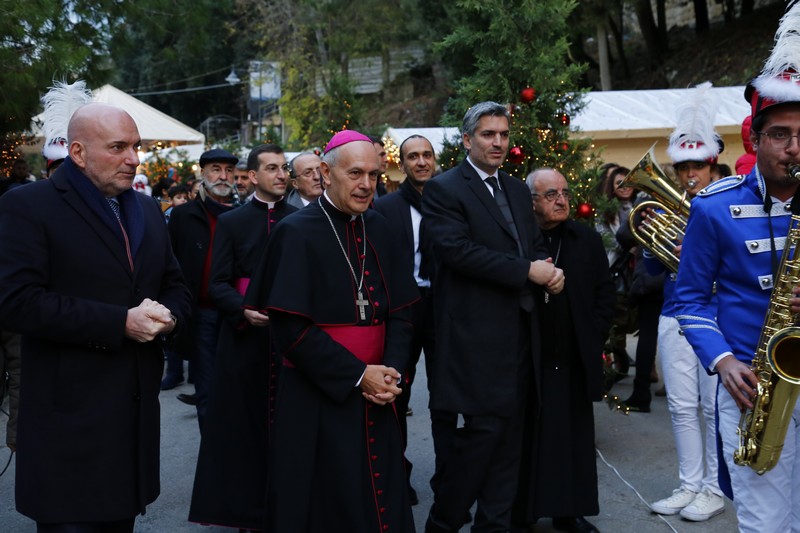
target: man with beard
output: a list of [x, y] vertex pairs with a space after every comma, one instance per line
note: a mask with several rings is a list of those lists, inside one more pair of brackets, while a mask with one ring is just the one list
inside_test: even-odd
[[402, 391], [397, 385], [407, 361], [411, 339], [410, 306], [418, 297], [410, 267], [392, 241], [387, 220], [370, 208], [379, 170], [378, 157], [368, 137], [348, 129], [335, 134], [326, 147], [321, 167], [326, 190], [316, 202], [284, 219], [270, 237], [264, 259], [254, 273], [245, 298], [246, 308], [268, 312], [274, 345], [283, 359], [278, 392], [269, 473], [268, 510], [269, 530], [275, 533], [414, 531], [402, 456], [402, 440], [392, 402]]
[[[407, 263], [413, 270], [415, 279], [422, 298], [412, 308], [412, 322], [414, 326], [414, 337], [407, 367], [404, 371], [403, 388], [404, 393], [398, 398], [396, 405], [405, 444], [407, 444], [407, 428], [406, 417], [417, 364], [423, 349], [428, 360], [433, 357], [434, 349], [432, 301], [430, 293], [431, 283], [429, 255], [423, 249], [423, 242], [420, 229], [422, 221], [421, 202], [424, 185], [433, 176], [436, 166], [435, 154], [431, 143], [424, 136], [412, 135], [401, 143], [399, 151], [401, 165], [406, 177], [398, 190], [375, 201], [374, 208], [386, 217], [396, 234], [396, 238], [402, 246]], [[410, 486], [410, 476], [412, 465], [406, 458], [406, 473], [408, 477], [410, 498], [413, 506], [418, 502], [416, 491]], [[436, 417], [432, 414], [434, 447], [438, 452], [437, 433], [438, 426]], [[455, 429], [455, 421], [449, 426]]]
[[205, 428], [201, 440], [189, 517], [189, 521], [249, 529], [261, 529], [265, 518], [268, 436], [274, 410], [278, 364], [270, 350], [269, 317], [261, 312], [242, 308], [243, 295], [265, 247], [274, 225], [296, 209], [283, 200], [287, 185], [288, 169], [283, 150], [273, 143], [254, 147], [247, 159], [248, 177], [255, 190], [252, 199], [239, 208], [220, 215], [213, 242], [211, 271], [208, 294], [220, 314], [221, 321], [213, 387], [209, 401]]
[[291, 165], [291, 183], [293, 188], [286, 198], [288, 204], [300, 209], [306, 206], [317, 199], [322, 193], [322, 188], [320, 178], [320, 158], [315, 152], [304, 152], [292, 158]]
[[588, 226], [569, 219], [571, 194], [566, 178], [554, 168], [540, 168], [528, 175], [527, 183], [532, 192], [534, 211], [555, 266], [562, 268], [570, 282], [560, 294], [551, 295], [538, 290], [542, 311], [538, 316], [542, 339], [541, 359], [537, 371], [541, 377], [540, 406], [532, 408], [527, 416], [521, 476], [515, 508], [515, 522], [530, 525], [539, 517], [552, 517], [555, 530], [590, 533], [598, 530], [583, 516], [599, 514], [596, 461], [595, 457], [593, 403], [603, 397], [603, 371], [602, 352], [610, 328], [616, 297], [603, 243], [599, 234]]
[[234, 171], [234, 181], [239, 201], [240, 204], [244, 204], [252, 198], [255, 189], [253, 183], [250, 178], [247, 160], [243, 159], [236, 163]]
[[193, 315], [188, 330], [179, 337], [178, 352], [185, 358], [191, 358], [196, 394], [192, 396], [182, 394], [177, 397], [186, 403], [195, 403], [198, 415], [198, 423], [202, 434], [209, 393], [213, 384], [214, 368], [219, 325], [219, 313], [208, 293], [212, 256], [212, 243], [216, 229], [218, 216], [232, 208], [234, 166], [239, 159], [224, 149], [213, 149], [202, 154], [200, 160], [202, 180], [198, 195], [194, 200], [172, 210], [168, 226], [173, 248], [193, 298]]

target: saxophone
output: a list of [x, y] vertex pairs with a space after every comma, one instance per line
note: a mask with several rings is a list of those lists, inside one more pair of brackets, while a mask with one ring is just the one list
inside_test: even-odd
[[[798, 317], [791, 313], [790, 304], [792, 289], [800, 283], [800, 258], [797, 253], [800, 240], [800, 215], [793, 215], [771, 295], [768, 309], [751, 369], [758, 379], [757, 392], [752, 409], [745, 410], [741, 416], [737, 432], [739, 436], [739, 448], [734, 454], [734, 462], [739, 465], [749, 466], [760, 475], [772, 469], [779, 460], [792, 414], [800, 391], [800, 327], [794, 326]], [[793, 167], [789, 173], [793, 176], [800, 175], [800, 167]]]

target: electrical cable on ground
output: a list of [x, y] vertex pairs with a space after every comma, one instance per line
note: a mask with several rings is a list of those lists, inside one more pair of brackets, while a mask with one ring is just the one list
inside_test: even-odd
[[[600, 450], [596, 447], [596, 452], [601, 460], [610, 470], [614, 472], [619, 479], [634, 492], [641, 502], [650, 510], [650, 507], [648, 503], [633, 485], [624, 478], [615, 466], [611, 465], [605, 458]], [[679, 532], [661, 515], [655, 514], [675, 533]]]

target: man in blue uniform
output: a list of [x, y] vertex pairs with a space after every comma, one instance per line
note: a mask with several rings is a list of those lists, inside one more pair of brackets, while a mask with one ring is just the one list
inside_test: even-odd
[[[781, 22], [775, 49], [762, 74], [750, 83], [745, 94], [752, 107], [751, 139], [757, 155], [757, 164], [747, 176], [731, 177], [712, 184], [693, 201], [675, 292], [678, 320], [686, 337], [707, 370], [719, 374], [722, 387], [718, 388], [718, 431], [722, 441], [722, 456], [729, 472], [740, 531], [796, 531], [800, 522], [800, 467], [798, 451], [800, 409], [795, 405], [780, 460], [774, 468], [760, 476], [750, 467], [734, 464], [733, 456], [740, 443], [737, 433], [741, 410], [752, 407], [757, 380], [750, 367], [768, 307], [775, 274], [782, 254], [792, 212], [799, 209], [798, 182], [790, 175], [789, 168], [800, 162], [800, 84], [796, 72], [800, 58], [779, 57], [789, 51], [780, 37], [800, 25], [800, 5], [795, 4]], [[712, 305], [712, 285], [716, 281], [718, 306]], [[794, 72], [783, 72], [787, 65], [794, 65]]]

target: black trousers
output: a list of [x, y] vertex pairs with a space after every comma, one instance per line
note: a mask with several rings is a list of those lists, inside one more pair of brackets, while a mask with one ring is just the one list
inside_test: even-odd
[[[518, 347], [519, 372], [514, 376], [509, 376], [510, 381], [517, 380], [520, 395], [518, 405], [505, 416], [486, 414], [479, 415], [463, 414], [464, 426], [455, 430], [449, 448], [445, 450], [434, 488], [434, 503], [431, 509], [426, 526], [426, 532], [433, 533], [459, 530], [472, 504], [477, 501], [477, 507], [472, 532], [506, 531], [510, 528], [512, 508], [516, 494], [519, 476], [527, 395], [533, 388], [531, 335], [532, 331], [531, 314], [520, 313], [520, 341]], [[436, 415], [446, 420], [449, 414], [440, 412]], [[450, 420], [459, 413], [449, 413]]]
[[649, 295], [638, 301], [639, 334], [636, 352], [636, 370], [631, 398], [635, 402], [649, 405], [651, 398], [650, 386], [651, 382], [651, 372], [653, 367], [657, 349], [658, 323], [663, 301], [660, 295], [653, 296]]
[[[416, 369], [422, 350], [425, 354], [426, 362], [430, 362], [434, 352], [433, 302], [428, 288], [420, 287], [421, 299], [412, 306], [412, 323], [414, 327], [410, 357], [406, 369], [398, 369], [403, 375], [403, 392], [395, 401], [397, 415], [399, 419], [405, 452], [408, 436], [406, 414], [409, 405], [412, 388], [416, 373]], [[407, 477], [410, 485], [410, 476], [413, 465], [406, 457], [405, 461]], [[430, 370], [432, 364], [426, 364], [426, 373], [430, 385]], [[435, 443], [436, 437], [435, 431], [433, 437]]]

